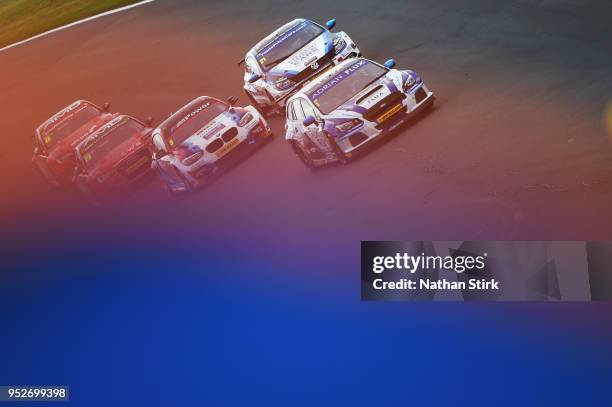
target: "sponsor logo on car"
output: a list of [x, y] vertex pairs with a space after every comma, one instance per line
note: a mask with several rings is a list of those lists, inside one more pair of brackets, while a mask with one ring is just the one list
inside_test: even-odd
[[224, 126], [223, 124], [218, 122], [212, 121], [206, 125], [194, 134], [194, 135], [202, 138], [206, 140], [210, 139], [210, 138], [216, 134], [225, 127]]
[[317, 89], [309, 95], [312, 101], [317, 99], [326, 92], [333, 87], [352, 74], [356, 72], [370, 62], [364, 60], [360, 60], [349, 66], [347, 69], [340, 72], [323, 84]]
[[310, 59], [316, 59], [316, 54], [320, 51], [320, 46], [317, 41], [314, 41], [299, 50], [290, 57], [286, 59], [285, 63], [294, 66], [309, 65]]
[[[360, 101], [359, 101], [358, 105], [366, 109], [369, 109], [385, 98], [386, 96], [390, 94], [390, 90], [385, 86], [382, 86], [370, 95], [367, 96]], [[381, 107], [385, 107], [382, 104]]]
[[393, 107], [388, 111], [382, 115], [378, 117], [377, 121], [379, 124], [387, 120], [388, 119], [400, 110], [402, 109], [402, 104], [400, 103]]
[[64, 116], [77, 108], [83, 104], [79, 101], [77, 101], [72, 104], [61, 111], [48, 120], [48, 124], [53, 124], [53, 123], [58, 121], [59, 120]]
[[308, 21], [303, 21], [292, 29], [288, 31], [264, 47], [259, 53], [259, 58], [263, 57], [269, 53], [275, 48], [279, 45], [298, 32], [304, 28], [308, 25]]
[[239, 144], [239, 140], [240, 139], [236, 138], [227, 143], [216, 152], [217, 157], [221, 158]]
[[171, 132], [172, 132], [180, 127], [184, 124], [190, 119], [211, 105], [211, 104], [210, 100], [193, 111], [184, 116], [171, 130]]

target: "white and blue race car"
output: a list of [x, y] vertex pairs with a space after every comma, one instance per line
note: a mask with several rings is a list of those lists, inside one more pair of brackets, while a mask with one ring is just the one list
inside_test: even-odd
[[432, 105], [435, 97], [417, 73], [409, 70], [394, 70], [395, 61], [390, 59], [384, 65], [362, 58], [354, 58], [340, 64], [319, 77], [306, 86], [288, 100], [286, 108], [286, 139], [303, 163], [311, 169], [335, 162], [345, 163], [355, 150], [360, 148], [373, 140], [391, 132], [406, 122], [419, 111]]
[[208, 183], [225, 169], [243, 159], [248, 151], [261, 144], [272, 136], [272, 131], [266, 121], [253, 106], [234, 107], [237, 97], [230, 97], [227, 103], [212, 97], [203, 96], [195, 99], [170, 116], [152, 132], [152, 143], [153, 153], [152, 166], [171, 195], [193, 190]]
[[356, 45], [346, 33], [342, 32], [333, 33], [329, 31], [337, 24], [335, 19], [329, 20], [324, 27], [312, 21], [304, 19], [296, 19], [279, 28], [256, 45], [247, 53], [244, 60], [240, 61], [239, 65], [244, 64], [245, 69], [244, 80], [244, 89], [252, 104], [265, 114], [282, 113], [287, 99], [307, 82], [327, 69], [349, 58], [359, 56], [360, 52]]

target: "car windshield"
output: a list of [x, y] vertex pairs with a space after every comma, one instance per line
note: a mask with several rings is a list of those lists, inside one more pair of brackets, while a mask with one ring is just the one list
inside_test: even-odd
[[144, 129], [143, 125], [135, 120], [128, 117], [126, 120], [112, 128], [107, 133], [103, 135], [95, 142], [87, 146], [81, 153], [87, 167], [90, 168], [110, 153], [117, 147]]
[[333, 111], [345, 102], [387, 73], [387, 69], [377, 64], [364, 60], [360, 60], [341, 71], [327, 81], [308, 92], [309, 98], [319, 109], [323, 114], [327, 114]]
[[278, 35], [257, 50], [257, 59], [264, 70], [268, 71], [324, 32], [324, 29], [318, 25], [310, 21], [300, 21], [284, 30], [280, 31]]
[[[167, 132], [166, 137], [171, 147], [178, 147], [190, 137], [200, 131], [206, 130], [203, 128], [216, 117], [227, 110], [227, 106], [219, 101], [207, 100], [200, 104], [196, 105], [177, 121]], [[207, 135], [203, 134], [204, 138]]]
[[49, 149], [53, 148], [58, 142], [67, 137], [91, 121], [102, 113], [98, 108], [90, 104], [82, 104], [74, 110], [68, 112], [63, 115], [55, 125], [48, 127], [45, 131], [41, 132], [42, 140], [46, 148]]

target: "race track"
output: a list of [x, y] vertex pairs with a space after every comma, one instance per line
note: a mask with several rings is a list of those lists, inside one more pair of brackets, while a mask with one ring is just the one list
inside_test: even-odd
[[[0, 219], [12, 236], [25, 244], [97, 220], [107, 225], [156, 225], [158, 231], [170, 225], [184, 225], [234, 245], [244, 241], [272, 248], [304, 245], [304, 236], [320, 236], [313, 245], [328, 246], [338, 239], [353, 253], [360, 240], [577, 239], [612, 239], [612, 150], [604, 125], [604, 112], [612, 96], [612, 31], [609, 26], [610, 2], [450, 0], [440, 1], [302, 1], [292, 4], [281, 1], [160, 1], [74, 27], [0, 53], [0, 103], [4, 131], [0, 154], [3, 188]], [[62, 107], [79, 98], [112, 103], [112, 109], [142, 118], [152, 114], [158, 122], [195, 96], [206, 94], [224, 98], [238, 94], [246, 104], [241, 88], [242, 74], [235, 64], [255, 42], [287, 20], [300, 16], [323, 22], [332, 17], [338, 18], [337, 30], [344, 30], [357, 42], [364, 55], [381, 62], [393, 56], [400, 66], [418, 71], [438, 97], [436, 109], [349, 164], [311, 173], [293, 156], [283, 139], [283, 119], [270, 119], [276, 138], [206, 189], [175, 200], [165, 195], [156, 179], [134, 192], [124, 204], [110, 209], [89, 208], [74, 191], [49, 189], [31, 169], [32, 135], [36, 126]]]

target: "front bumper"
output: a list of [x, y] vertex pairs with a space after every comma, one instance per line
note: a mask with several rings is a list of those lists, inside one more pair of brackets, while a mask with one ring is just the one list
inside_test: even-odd
[[272, 135], [272, 131], [266, 120], [257, 116], [258, 118], [246, 126], [249, 135], [244, 139], [229, 152], [225, 155], [213, 161], [205, 156], [188, 171], [183, 173], [183, 179], [176, 174], [170, 174], [166, 171], [160, 168], [160, 177], [172, 193], [184, 193], [201, 187], [222, 173], [226, 169], [235, 165], [247, 154], [262, 143]]
[[[408, 122], [419, 113], [432, 105], [435, 99], [433, 92], [428, 89], [424, 83], [422, 83], [406, 93], [406, 98], [403, 103], [403, 108], [398, 113], [394, 114], [382, 123], [371, 122], [367, 125], [347, 135], [336, 139], [338, 146], [345, 154], [349, 155], [374, 140], [385, 136]], [[417, 101], [417, 93], [420, 88], [425, 92], [425, 96]]]

